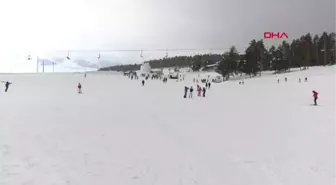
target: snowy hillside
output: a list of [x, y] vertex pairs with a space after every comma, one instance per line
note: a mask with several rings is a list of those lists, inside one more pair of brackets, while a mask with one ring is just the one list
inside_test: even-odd
[[[168, 185], [333, 185], [335, 181], [335, 66], [310, 68], [310, 70], [278, 75], [271, 75], [245, 80], [245, 85], [238, 85], [237, 80], [212, 85], [205, 98], [183, 99], [184, 85], [196, 85], [192, 83], [193, 74], [188, 75], [185, 82], [168, 81], [167, 85], [159, 81], [148, 80], [143, 88], [138, 80], [131, 80], [116, 73], [93, 73], [84, 78], [82, 74], [34, 75], [0, 75], [0, 79], [13, 82], [7, 93], [0, 91], [0, 185]], [[312, 89], [319, 92], [318, 106], [313, 106]], [[78, 96], [76, 88], [79, 81], [83, 86], [83, 94]], [[299, 78], [308, 77], [308, 82], [297, 83]], [[284, 82], [286, 76], [288, 81]]]

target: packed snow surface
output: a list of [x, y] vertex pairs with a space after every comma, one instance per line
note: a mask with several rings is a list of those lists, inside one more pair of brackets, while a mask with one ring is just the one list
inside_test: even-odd
[[[143, 88], [140, 80], [131, 80], [121, 75], [102, 73], [89, 74], [85, 79], [83, 74], [41, 74], [1, 75], [0, 80], [8, 80], [13, 83], [6, 94], [2, 89], [0, 95], [0, 185], [333, 185], [335, 181], [335, 67], [314, 67], [308, 70], [277, 75], [269, 75], [245, 80], [245, 85], [239, 85], [237, 81], [230, 81], [219, 84], [213, 83], [205, 98], [196, 97], [194, 91], [194, 99], [182, 99], [185, 85], [197, 86], [191, 82], [194, 74], [188, 76], [184, 82], [169, 80], [166, 85], [160, 81], [148, 80]], [[312, 90], [319, 92], [318, 106], [313, 106]], [[79, 95], [76, 88], [79, 81], [83, 87], [83, 94]], [[308, 77], [308, 82], [304, 82], [304, 77]], [[288, 77], [288, 81], [284, 82], [284, 77]], [[300, 76], [302, 83], [297, 83]]]

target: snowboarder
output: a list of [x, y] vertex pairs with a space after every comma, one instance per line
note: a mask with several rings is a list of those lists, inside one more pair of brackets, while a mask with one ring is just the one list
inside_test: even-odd
[[188, 97], [187, 96], [187, 94], [189, 89], [186, 85], [185, 87], [184, 92], [184, 98]]
[[13, 84], [7, 81], [3, 81], [4, 84], [5, 82], [5, 92], [7, 92], [9, 87], [9, 85]]
[[203, 87], [203, 97], [205, 97], [206, 89], [207, 88]]
[[78, 93], [81, 94], [82, 92], [82, 86], [79, 82], [77, 87], [78, 89]]
[[313, 93], [314, 101], [314, 105], [317, 105], [318, 93], [314, 90], [311, 92]]
[[146, 85], [145, 84], [145, 80], [142, 80], [142, 86]]
[[189, 98], [193, 98], [193, 87], [191, 85], [190, 90]]

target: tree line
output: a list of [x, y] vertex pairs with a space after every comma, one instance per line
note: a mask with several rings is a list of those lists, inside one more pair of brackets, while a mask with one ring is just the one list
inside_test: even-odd
[[[146, 61], [149, 62], [152, 68], [163, 68], [170, 67], [174, 68], [185, 67], [190, 67], [194, 71], [202, 70], [202, 68], [212, 64], [218, 64], [216, 70], [219, 73], [228, 79], [233, 74], [245, 73], [254, 76], [265, 70], [273, 70], [276, 72], [284, 72], [294, 67], [298, 67], [302, 69], [308, 69], [309, 66], [332, 65], [336, 63], [336, 53], [335, 49], [336, 39], [336, 35], [334, 32], [330, 33], [325, 32], [320, 35], [315, 35], [313, 36], [309, 33], [303, 35], [299, 38], [295, 39], [290, 43], [284, 41], [279, 45], [266, 48], [262, 39], [258, 40], [253, 39], [249, 44], [244, 53], [240, 53], [237, 51], [235, 46], [233, 46], [226, 52], [222, 54], [209, 54], [189, 56], [184, 56], [166, 57], [161, 59]], [[115, 71], [132, 71], [140, 69], [141, 64], [130, 64], [126, 65], [119, 65], [99, 69], [104, 71], [108, 70]]]

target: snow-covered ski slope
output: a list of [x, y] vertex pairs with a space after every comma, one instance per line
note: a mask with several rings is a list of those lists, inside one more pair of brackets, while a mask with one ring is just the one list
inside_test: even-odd
[[[231, 81], [220, 84], [212, 84], [206, 98], [182, 99], [185, 84], [190, 85], [194, 74], [189, 76], [186, 82], [169, 81], [166, 85], [159, 81], [148, 80], [144, 88], [139, 81], [132, 81], [122, 75], [90, 74], [85, 79], [82, 74], [18, 75], [1, 75], [0, 79], [13, 82], [8, 93], [0, 91], [0, 185], [333, 185], [335, 181], [335, 66], [310, 68], [306, 71], [296, 72], [279, 75], [271, 75], [245, 80], [245, 85], [238, 85], [238, 81]], [[313, 106], [312, 89], [319, 92], [319, 106]], [[79, 81], [83, 86], [83, 94], [78, 96], [76, 88]], [[298, 79], [308, 76], [309, 83], [298, 83]], [[288, 82], [284, 82], [284, 77], [288, 77]], [[277, 84], [277, 77], [282, 81]]]

